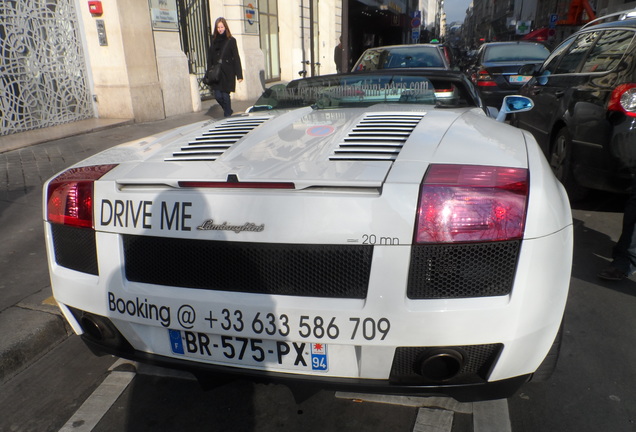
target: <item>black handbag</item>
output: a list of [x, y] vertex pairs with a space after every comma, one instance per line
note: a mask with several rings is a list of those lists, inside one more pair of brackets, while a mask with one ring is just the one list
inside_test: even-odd
[[204, 79], [204, 83], [209, 84], [215, 83], [219, 81], [220, 79], [221, 67], [221, 63], [217, 63], [212, 66], [212, 68], [207, 71], [205, 76]]
[[220, 56], [217, 62], [207, 71], [202, 80], [204, 84], [209, 85], [216, 83], [220, 81], [222, 60], [226, 49], [229, 42], [229, 38], [228, 41], [225, 43]]

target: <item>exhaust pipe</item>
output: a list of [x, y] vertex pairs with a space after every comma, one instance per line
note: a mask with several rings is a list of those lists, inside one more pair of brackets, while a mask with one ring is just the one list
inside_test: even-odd
[[415, 362], [414, 367], [416, 373], [427, 379], [438, 382], [450, 380], [458, 375], [465, 363], [465, 356], [459, 351], [455, 349], [444, 348], [440, 349], [430, 350], [424, 353], [419, 360]]
[[125, 357], [132, 354], [135, 350], [126, 339], [117, 329], [113, 323], [108, 318], [68, 306], [71, 312], [83, 331], [81, 338], [95, 354], [99, 356], [107, 354], [113, 354], [121, 357]]
[[84, 312], [79, 320], [82, 328], [88, 337], [97, 342], [118, 342], [119, 337], [118, 336], [119, 332], [115, 329], [108, 319], [99, 316]]

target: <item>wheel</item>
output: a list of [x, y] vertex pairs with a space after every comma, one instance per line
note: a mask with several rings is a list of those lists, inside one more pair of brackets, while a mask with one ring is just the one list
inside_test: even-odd
[[554, 371], [556, 367], [558, 360], [562, 343], [563, 331], [564, 326], [562, 321], [559, 329], [552, 346], [547, 355], [539, 367], [532, 376], [530, 380], [532, 382], [542, 382], [548, 380]]
[[554, 174], [564, 186], [571, 201], [577, 201], [582, 199], [588, 194], [588, 189], [578, 184], [574, 177], [572, 166], [572, 141], [568, 129], [564, 126], [557, 134], [554, 139], [550, 150], [549, 163]]

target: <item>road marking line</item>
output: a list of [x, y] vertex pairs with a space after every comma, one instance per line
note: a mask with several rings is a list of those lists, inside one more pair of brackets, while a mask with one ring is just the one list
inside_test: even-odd
[[450, 411], [438, 409], [423, 408], [419, 408], [415, 424], [412, 432], [451, 432], [452, 428], [454, 413]]
[[[359, 400], [369, 402], [392, 404], [419, 408], [414, 432], [433, 432], [450, 431], [451, 429], [441, 429], [434, 423], [429, 425], [423, 416], [432, 415], [441, 415], [440, 412], [449, 412], [452, 424], [454, 414], [473, 414], [473, 432], [511, 432], [511, 426], [507, 399], [494, 400], [490, 401], [461, 403], [449, 397], [394, 396], [390, 395], [369, 394], [342, 392], [336, 392], [335, 396], [338, 398]], [[418, 429], [421, 420], [424, 427], [434, 427], [427, 429]]]
[[129, 372], [111, 371], [102, 383], [81, 406], [60, 430], [59, 432], [90, 432], [98, 423], [127, 387], [135, 376], [135, 372]]
[[367, 402], [371, 402], [406, 406], [420, 408], [418, 407], [437, 408], [444, 409], [450, 411], [463, 414], [473, 414], [473, 403], [461, 403], [449, 397], [425, 396], [405, 396], [393, 395], [371, 394], [347, 392], [335, 392], [336, 398], [361, 400]]
[[473, 403], [473, 432], [511, 432], [511, 426], [507, 399], [478, 402]]

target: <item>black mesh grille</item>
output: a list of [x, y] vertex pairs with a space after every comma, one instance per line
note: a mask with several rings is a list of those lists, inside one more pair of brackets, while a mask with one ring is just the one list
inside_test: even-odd
[[520, 245], [520, 241], [469, 244], [437, 245], [414, 245], [412, 249], [407, 296], [412, 299], [457, 298], [496, 296], [509, 294], [512, 288]]
[[98, 275], [98, 270], [95, 235], [95, 231], [91, 229], [74, 227], [70, 226], [55, 224], [51, 224], [54, 251], [56, 263], [61, 266], [74, 270], [94, 275]]
[[479, 345], [448, 347], [398, 347], [395, 353], [390, 376], [391, 382], [396, 383], [414, 385], [432, 383], [432, 381], [416, 373], [416, 369], [421, 360], [430, 355], [446, 350], [451, 350], [460, 353], [464, 362], [456, 376], [444, 383], [449, 384], [486, 382], [489, 373], [503, 346], [502, 344]]
[[240, 292], [337, 298], [365, 298], [367, 293], [373, 248], [369, 246], [355, 245], [308, 245], [247, 243], [177, 239], [124, 235], [125, 266], [126, 278], [131, 281], [179, 287]]

